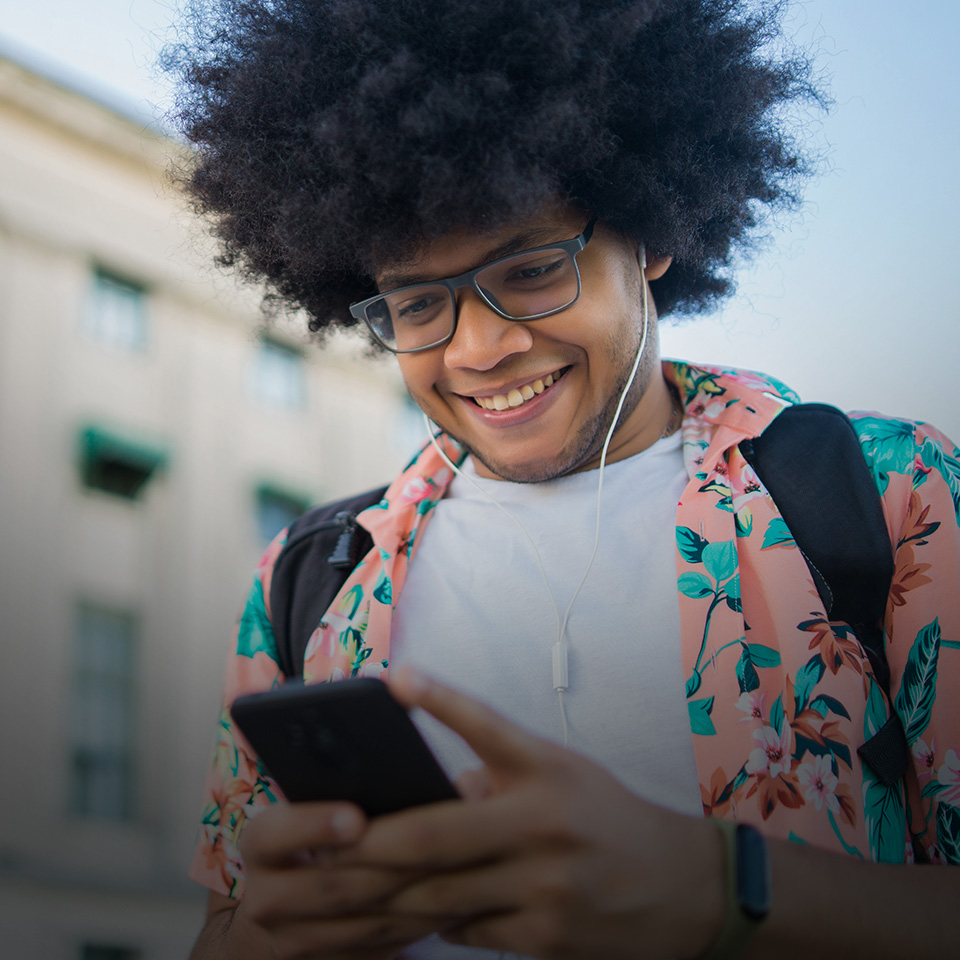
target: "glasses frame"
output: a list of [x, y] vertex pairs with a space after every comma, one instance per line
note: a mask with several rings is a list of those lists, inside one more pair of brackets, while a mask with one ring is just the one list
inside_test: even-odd
[[[349, 309], [352, 316], [364, 323], [376, 341], [391, 353], [398, 354], [416, 353], [438, 346], [451, 340], [456, 331], [459, 317], [455, 292], [465, 287], [471, 287], [488, 307], [504, 319], [519, 322], [541, 319], [562, 312], [577, 302], [581, 293], [582, 285], [577, 256], [590, 240], [598, 218], [594, 217], [587, 224], [581, 234], [572, 238], [519, 251], [494, 260], [456, 276], [411, 284], [380, 293], [361, 301], [350, 304]], [[518, 317], [509, 315], [488, 299], [483, 290], [476, 282], [476, 277], [481, 273], [506, 261], [551, 250], [562, 250], [570, 256], [576, 273], [577, 289], [575, 297], [565, 305], [549, 311], [531, 315]], [[450, 297], [452, 312], [451, 328], [443, 338], [422, 346], [403, 350], [392, 347], [379, 336], [366, 316], [366, 310], [372, 304], [388, 296], [426, 286], [441, 286], [446, 288]]]

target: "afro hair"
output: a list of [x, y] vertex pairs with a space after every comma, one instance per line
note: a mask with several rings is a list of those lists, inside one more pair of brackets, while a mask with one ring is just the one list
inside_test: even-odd
[[373, 266], [406, 259], [424, 243], [457, 229], [489, 230], [531, 214], [560, 198], [644, 243], [655, 254], [674, 256], [673, 266], [652, 286], [660, 314], [698, 312], [730, 291], [733, 257], [751, 244], [768, 212], [793, 205], [808, 165], [787, 131], [788, 106], [818, 95], [805, 57], [780, 53], [781, 2], [724, 0], [202, 0], [194, 0], [189, 37], [170, 58], [182, 84], [175, 121], [197, 149], [183, 179], [198, 210], [212, 219], [222, 244], [221, 261], [267, 283], [276, 298], [307, 311], [314, 332], [355, 324], [347, 305], [374, 293]]

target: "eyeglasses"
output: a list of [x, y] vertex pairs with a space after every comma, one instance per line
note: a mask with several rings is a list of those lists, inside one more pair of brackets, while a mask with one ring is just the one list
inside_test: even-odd
[[398, 354], [422, 351], [449, 341], [455, 332], [457, 321], [456, 290], [471, 286], [489, 307], [504, 319], [522, 321], [540, 319], [560, 312], [578, 301], [582, 283], [575, 256], [589, 243], [596, 221], [593, 217], [579, 236], [503, 257], [455, 277], [404, 286], [350, 305], [351, 314], [365, 323], [377, 341], [390, 351]]

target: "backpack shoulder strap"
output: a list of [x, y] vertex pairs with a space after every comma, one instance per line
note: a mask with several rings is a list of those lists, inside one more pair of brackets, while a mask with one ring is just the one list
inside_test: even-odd
[[305, 648], [311, 635], [355, 566], [372, 547], [370, 534], [356, 523], [357, 514], [381, 500], [387, 488], [383, 487], [352, 497], [315, 506], [300, 517], [289, 529], [286, 542], [275, 562], [270, 591], [271, 620], [276, 640], [279, 664], [287, 679], [302, 677]]
[[[848, 622], [870, 659], [876, 679], [889, 697], [890, 673], [884, 650], [882, 623], [894, 570], [893, 550], [883, 514], [881, 499], [850, 420], [841, 411], [829, 405], [812, 403], [787, 407], [759, 437], [742, 441], [738, 447], [774, 500], [809, 567], [830, 620]], [[888, 786], [898, 780], [907, 768], [908, 757], [905, 736], [895, 713], [886, 725], [857, 751]]]
[[893, 553], [878, 492], [851, 422], [841, 411], [829, 405], [812, 403], [787, 407], [760, 436], [740, 443], [740, 449], [769, 491], [809, 565], [829, 617], [855, 625], [876, 623], [883, 617], [894, 569]]

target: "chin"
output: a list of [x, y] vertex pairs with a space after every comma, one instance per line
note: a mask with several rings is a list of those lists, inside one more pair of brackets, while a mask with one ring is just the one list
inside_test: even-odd
[[562, 469], [551, 469], [543, 464], [505, 465], [492, 463], [484, 460], [479, 461], [500, 480], [517, 483], [538, 483], [555, 479], [571, 471]]
[[588, 451], [581, 455], [561, 455], [553, 459], [538, 458], [533, 460], [516, 463], [500, 461], [464, 444], [471, 456], [499, 479], [516, 483], [538, 483], [555, 479], [577, 471], [583, 467], [597, 451]]

